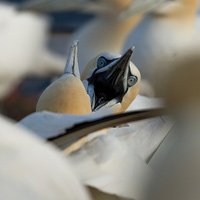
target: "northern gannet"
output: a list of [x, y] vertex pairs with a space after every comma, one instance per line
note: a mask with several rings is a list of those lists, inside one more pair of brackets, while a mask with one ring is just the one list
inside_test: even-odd
[[[125, 42], [124, 49], [131, 45], [135, 46], [137, 50], [132, 59], [141, 72], [143, 80], [147, 82], [146, 87], [141, 89], [141, 93], [150, 96], [158, 95], [154, 85], [160, 85], [160, 75], [170, 69], [170, 65], [175, 67], [176, 62], [185, 61], [199, 56], [200, 48], [200, 39], [196, 24], [196, 13], [198, 1], [196, 0], [176, 0], [172, 1], [166, 0], [161, 0], [139, 1], [135, 0], [132, 4], [132, 10], [126, 10], [123, 16], [143, 11], [147, 11], [151, 14], [147, 14], [131, 33]], [[149, 93], [151, 87], [153, 91]]]
[[99, 109], [104, 106], [113, 107], [115, 113], [124, 112], [136, 97], [139, 91], [140, 83], [141, 76], [139, 71], [135, 65], [130, 61], [134, 50], [133, 46], [122, 56], [118, 54], [107, 52], [102, 53], [89, 62], [84, 71], [81, 78], [86, 88], [86, 90], [90, 97], [92, 110], [94, 111]]
[[51, 145], [48, 144], [39, 138], [33, 135], [33, 132], [27, 130], [21, 127], [17, 127], [12, 123], [0, 115], [0, 123], [1, 129], [0, 133], [1, 137], [1, 146], [0, 155], [1, 159], [0, 163], [0, 175], [1, 179], [0, 184], [0, 199], [10, 200], [17, 199], [25, 200], [29, 199], [46, 200], [54, 200], [52, 199], [64, 200], [68, 199], [73, 200], [89, 200], [90, 198], [87, 192], [74, 173], [72, 167], [67, 159], [63, 157], [61, 153]]
[[44, 91], [39, 99], [36, 107], [36, 111], [40, 111], [45, 110], [58, 113], [79, 114], [88, 114], [93, 111], [95, 111], [105, 106], [113, 108], [115, 113], [124, 112], [136, 97], [139, 91], [140, 81], [140, 72], [130, 60], [133, 53], [134, 47], [130, 48], [123, 56], [109, 52], [105, 52], [99, 55], [89, 62], [82, 76], [83, 84], [80, 79], [77, 55], [77, 49], [78, 41], [71, 47], [71, 51], [63, 75], [53, 83]]
[[77, 49], [78, 41], [75, 41], [73, 45], [71, 47], [71, 51], [69, 55], [67, 63], [63, 74], [59, 79], [54, 82], [48, 87], [46, 89], [42, 94], [39, 99], [36, 107], [36, 111], [40, 111], [45, 110], [54, 112], [58, 113], [79, 114], [89, 114], [91, 111], [90, 99], [88, 95], [85, 90], [84, 86], [80, 79], [80, 77], [77, 58]]
[[200, 128], [200, 92], [199, 94], [200, 86], [200, 81], [199, 77], [200, 71], [199, 62], [200, 64], [200, 58], [180, 62], [176, 63], [176, 67], [172, 66], [173, 70], [169, 71], [166, 75], [163, 86], [165, 98], [168, 105], [172, 107], [174, 111], [178, 110], [174, 116], [177, 122], [173, 129], [160, 146], [152, 158], [149, 164], [151, 168], [155, 171], [154, 177], [147, 185], [148, 190], [145, 200], [171, 199], [198, 199], [200, 196], [199, 186], [200, 180], [199, 172], [200, 164], [200, 159], [199, 155], [200, 149], [200, 136], [199, 132]]

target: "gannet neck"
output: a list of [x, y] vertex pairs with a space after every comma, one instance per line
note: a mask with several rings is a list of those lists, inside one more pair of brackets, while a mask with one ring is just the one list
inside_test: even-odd
[[80, 74], [78, 64], [77, 52], [77, 48], [79, 41], [77, 40], [76, 39], [71, 47], [68, 59], [67, 58], [67, 62], [64, 70], [63, 76], [65, 74], [71, 74], [80, 79]]

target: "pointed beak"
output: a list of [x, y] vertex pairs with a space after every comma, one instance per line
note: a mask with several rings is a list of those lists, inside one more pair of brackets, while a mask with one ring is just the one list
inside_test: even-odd
[[120, 88], [121, 91], [125, 92], [127, 89], [127, 79], [129, 71], [130, 61], [133, 54], [133, 52], [135, 48], [133, 47], [132, 47], [112, 65], [111, 66], [106, 72], [104, 76], [105, 76], [107, 83], [114, 87]]
[[71, 47], [69, 55], [67, 61], [63, 75], [64, 74], [73, 74], [75, 77], [80, 78], [80, 74], [78, 64], [77, 49], [77, 47], [79, 42], [80, 41], [76, 40]]
[[143, 14], [151, 11], [155, 8], [161, 4], [165, 1], [167, 0], [134, 0], [131, 4], [120, 13], [119, 18], [120, 20], [124, 20], [133, 16], [140, 13]]
[[135, 47], [132, 47], [122, 56], [111, 63], [106, 67], [98, 70], [93, 74], [92, 79], [93, 84], [94, 88], [95, 98], [91, 99], [92, 107], [93, 110], [97, 110], [106, 104], [110, 101], [114, 99], [118, 102], [121, 102], [125, 93], [127, 92], [128, 88], [127, 81], [129, 73], [130, 61], [133, 54], [134, 48]]

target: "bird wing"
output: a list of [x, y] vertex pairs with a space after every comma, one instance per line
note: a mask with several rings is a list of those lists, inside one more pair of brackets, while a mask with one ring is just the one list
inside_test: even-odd
[[49, 112], [48, 111], [36, 112], [27, 116], [18, 123], [17, 126], [24, 126], [29, 129], [33, 131], [35, 134], [44, 139], [47, 139], [56, 137], [61, 134], [59, 133], [64, 133], [66, 129], [67, 129], [74, 126], [74, 124], [77, 124], [97, 119], [99, 119], [108, 114], [109, 114], [113, 113], [111, 109], [105, 110], [103, 109], [98, 112], [87, 115], [76, 115], [64, 114]]
[[161, 116], [166, 114], [166, 110], [162, 109], [162, 106], [159, 99], [151, 99], [143, 97], [139, 95], [136, 99], [134, 104], [129, 107], [129, 111], [123, 114], [117, 115], [109, 115], [113, 112], [108, 109], [102, 109], [97, 112], [87, 115], [77, 115], [61, 114], [49, 112], [44, 111], [31, 114], [18, 123], [30, 129], [34, 132], [41, 137], [50, 141], [58, 146], [62, 149], [64, 149], [79, 139], [83, 138], [83, 143], [85, 143], [84, 137], [94, 132], [107, 128], [118, 126], [130, 122], [141, 121], [135, 124], [135, 128], [139, 128], [146, 125], [142, 119], [146, 119]]
[[118, 127], [109, 129], [107, 134], [97, 136], [92, 139], [90, 139], [77, 150], [67, 156], [73, 165], [77, 175], [85, 185], [90, 186], [99, 190], [104, 193], [111, 194], [130, 199], [142, 199], [141, 197], [144, 193], [145, 186], [149, 179], [152, 178], [152, 173], [151, 169], [147, 164], [150, 160], [162, 142], [168, 134], [172, 127], [168, 120], [163, 120], [160, 118], [156, 118], [142, 127], [135, 129], [135, 123], [129, 125], [129, 127]]
[[152, 171], [145, 161], [138, 156], [131, 147], [119, 138], [109, 135], [108, 135], [98, 137], [91, 141], [85, 144], [80, 150], [73, 153], [67, 157], [72, 165], [77, 175], [84, 185], [90, 186], [99, 190], [107, 194], [111, 194], [128, 199], [140, 199], [141, 196], [144, 190], [144, 186], [152, 176]]
[[86, 122], [81, 123], [77, 124], [77, 123], [73, 126], [69, 128], [68, 129], [67, 127], [65, 132], [60, 132], [60, 133], [46, 139], [58, 146], [59, 148], [64, 149], [79, 139], [84, 137], [92, 133], [106, 128], [115, 127], [122, 124], [150, 118], [152, 118], [167, 114], [165, 113], [167, 112], [163, 109], [153, 109], [155, 110], [134, 111], [117, 115], [112, 115], [104, 117], [97, 118], [95, 119], [89, 120]]

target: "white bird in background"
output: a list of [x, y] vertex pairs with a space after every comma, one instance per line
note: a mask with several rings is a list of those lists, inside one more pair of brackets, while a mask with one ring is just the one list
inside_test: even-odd
[[[130, 32], [141, 19], [142, 15], [139, 14], [129, 19], [125, 20], [119, 20], [118, 17], [121, 11], [128, 6], [133, 0], [103, 0], [91, 1], [85, 0], [81, 1], [75, 0], [59, 0], [55, 1], [49, 0], [37, 1], [33, 0], [24, 4], [23, 9], [30, 9], [38, 11], [50, 11], [77, 10], [83, 12], [87, 12], [97, 14], [96, 18], [89, 22], [74, 33], [72, 35], [68, 41], [68, 46], [70, 46], [74, 40], [80, 40], [79, 51], [79, 55], [78, 57], [81, 64], [80, 69], [81, 75], [85, 67], [91, 59], [92, 59], [97, 55], [105, 51], [110, 52], [122, 53], [122, 48], [126, 38]], [[128, 49], [132, 46], [130, 46], [126, 49]]]
[[[148, 183], [147, 187], [149, 188], [145, 199], [156, 200], [161, 199], [165, 200], [170, 199], [174, 200], [179, 199], [199, 199], [200, 195], [199, 185], [200, 181], [199, 171], [200, 167], [200, 159], [199, 155], [200, 149], [200, 132], [199, 134], [200, 126], [200, 92], [199, 94], [200, 81], [199, 77], [200, 71], [199, 63], [200, 59], [200, 58], [191, 61], [190, 60], [180, 64], [178, 68], [174, 68], [170, 79], [166, 80], [168, 83], [166, 84], [167, 90], [167, 102], [176, 109], [179, 108], [179, 112], [176, 116], [178, 123], [160, 146], [152, 158], [149, 164], [151, 168], [155, 171], [154, 178]], [[187, 79], [187, 81], [182, 81]]]
[[[138, 23], [143, 16], [139, 14], [128, 19], [124, 20], [119, 20], [118, 16], [122, 10], [128, 6], [133, 0], [126, 0], [122, 1], [116, 0], [101, 1], [106, 2], [110, 7], [109, 11], [98, 14], [96, 18], [88, 23], [73, 34], [69, 40], [69, 45], [73, 40], [77, 39], [80, 41], [79, 52], [79, 61], [83, 64], [80, 68], [80, 72], [82, 73], [85, 67], [89, 61], [97, 55], [105, 51], [110, 52], [115, 52], [120, 54], [124, 52], [122, 48], [126, 38], [130, 32]], [[130, 45], [125, 49], [128, 49], [132, 46]]]
[[165, 140], [161, 145], [157, 151], [149, 164], [152, 169], [155, 173], [153, 178], [147, 185], [148, 190], [146, 192], [144, 200], [157, 200], [161, 199], [165, 200], [169, 199], [173, 200], [180, 199], [184, 200], [191, 199], [199, 199], [200, 195], [199, 187], [200, 181], [199, 170], [200, 166], [199, 151], [200, 144], [199, 131], [200, 130], [199, 123], [199, 108], [196, 107], [191, 116], [191, 108], [189, 115], [187, 110], [187, 112], [182, 112], [182, 118], [185, 118], [181, 124], [177, 125], [175, 129], [169, 134]]
[[66, 57], [65, 59], [49, 51], [46, 43], [48, 35], [48, 29], [49, 23], [47, 19], [29, 12], [18, 12], [13, 6], [1, 3], [0, 6], [0, 55], [0, 77], [1, 81], [0, 88], [0, 98], [3, 98], [24, 76], [29, 75], [35, 75], [57, 74], [62, 72]]
[[[130, 9], [127, 9], [124, 13], [120, 14], [122, 18], [130, 16], [138, 12], [149, 12], [139, 24], [131, 33], [127, 39], [123, 49], [125, 49], [131, 45], [135, 46], [137, 50], [132, 59], [141, 72], [142, 77], [148, 87], [141, 86], [141, 93], [150, 96], [158, 95], [158, 91], [154, 87], [158, 87], [158, 90], [162, 88], [161, 75], [168, 71], [172, 65], [175, 67], [176, 62], [192, 59], [200, 56], [200, 36], [197, 27], [196, 16], [198, 0], [153, 0], [146, 2], [134, 0]], [[149, 88], [153, 88], [150, 91]]]
[[64, 200], [68, 199], [73, 200], [89, 200], [90, 198], [85, 188], [81, 184], [74, 173], [67, 159], [64, 159], [60, 152], [50, 145], [36, 137], [30, 132], [20, 127], [17, 127], [12, 123], [0, 116], [1, 135], [0, 166], [0, 199], [9, 200], [19, 199], [24, 200], [30, 199], [45, 200]]

